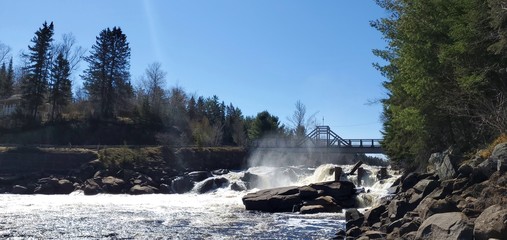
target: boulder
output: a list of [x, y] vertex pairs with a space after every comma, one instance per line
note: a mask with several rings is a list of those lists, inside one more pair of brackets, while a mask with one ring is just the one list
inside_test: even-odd
[[470, 173], [471, 175], [473, 171], [473, 167], [468, 164], [462, 164], [458, 169], [458, 173], [464, 177], [466, 177], [470, 176]]
[[57, 193], [60, 194], [68, 194], [72, 193], [75, 189], [75, 188], [74, 184], [70, 181], [66, 179], [62, 179], [58, 181], [57, 189]]
[[176, 177], [176, 178], [172, 180], [171, 185], [172, 191], [176, 193], [180, 194], [188, 192], [193, 189], [194, 185], [194, 181], [193, 183], [189, 178], [185, 177]]
[[101, 179], [102, 187], [103, 190], [108, 193], [119, 193], [123, 192], [125, 185], [125, 181], [121, 179], [113, 177], [114, 176], [108, 176], [106, 177]]
[[473, 232], [472, 228], [469, 224], [468, 219], [463, 213], [459, 212], [448, 212], [446, 213], [442, 213], [436, 214], [426, 219], [421, 225], [417, 231], [416, 235], [416, 239], [430, 239], [439, 240], [444, 239], [453, 240], [451, 239], [462, 240], [473, 239]]
[[319, 196], [319, 194], [317, 190], [309, 186], [304, 186], [299, 188], [299, 193], [300, 197], [304, 200], [309, 199], [314, 199]]
[[325, 210], [327, 208], [321, 205], [305, 205], [300, 208], [300, 213], [303, 214], [312, 214], [324, 212], [329, 212]]
[[475, 239], [480, 240], [486, 240], [491, 238], [498, 239], [507, 239], [507, 209], [499, 205], [493, 205], [484, 210], [475, 221], [474, 233]]
[[219, 169], [212, 171], [212, 174], [217, 176], [224, 175], [229, 173], [229, 170], [227, 169]]
[[381, 218], [381, 215], [386, 211], [386, 207], [384, 205], [380, 205], [378, 206], [373, 208], [365, 212], [364, 216], [367, 224], [370, 226], [378, 222], [380, 222]]
[[387, 209], [388, 211], [388, 217], [393, 221], [401, 218], [408, 212], [413, 210], [414, 206], [411, 204], [403, 200], [392, 200], [389, 204]]
[[351, 228], [346, 231], [347, 240], [350, 236], [353, 239], [355, 239], [361, 235], [362, 233], [361, 229], [359, 227], [355, 226]]
[[159, 189], [160, 193], [167, 194], [173, 193], [172, 192], [172, 190], [170, 185], [162, 183], [161, 185], [160, 183]]
[[232, 189], [230, 190], [237, 191], [243, 191], [247, 190], [247, 189], [244, 183], [242, 182], [233, 182], [230, 187]]
[[497, 160], [492, 157], [491, 157], [481, 162], [477, 167], [477, 169], [479, 173], [487, 178], [497, 171], [497, 164], [498, 166]]
[[218, 177], [216, 178], [209, 178], [205, 180], [197, 186], [197, 193], [201, 194], [204, 193], [211, 191], [218, 188], [222, 187], [228, 183], [228, 180], [222, 177]]
[[495, 146], [491, 156], [492, 158], [497, 160], [497, 170], [500, 171], [498, 170], [506, 171], [507, 169], [507, 142], [505, 143], [501, 143]]
[[399, 229], [399, 233], [401, 237], [402, 236], [410, 232], [414, 232], [417, 231], [420, 225], [420, 222], [414, 221], [404, 223]]
[[24, 186], [18, 185], [14, 185], [12, 188], [12, 189], [11, 193], [14, 194], [27, 194], [28, 192], [28, 188]]
[[366, 238], [370, 240], [377, 239], [386, 239], [386, 234], [382, 232], [378, 231], [373, 231], [369, 230], [371, 231], [367, 231], [361, 235], [364, 237], [368, 237]]
[[455, 177], [457, 173], [456, 165], [451, 157], [451, 155], [447, 154], [443, 157], [443, 161], [439, 164], [435, 165], [436, 169], [436, 171], [441, 181], [442, 180], [451, 179]]
[[85, 195], [95, 195], [102, 192], [102, 190], [100, 186], [92, 179], [89, 179], [85, 181], [85, 186], [83, 190]]
[[59, 179], [55, 178], [47, 177], [49, 178], [42, 178], [38, 180], [37, 185], [34, 191], [35, 194], [55, 194], [57, 190], [58, 184]]
[[338, 205], [337, 205], [335, 200], [331, 197], [329, 196], [322, 196], [315, 199], [316, 200], [305, 201], [302, 206], [300, 210], [300, 213], [304, 214], [305, 213], [310, 213], [331, 212], [341, 212], [342, 208]]
[[195, 171], [187, 174], [188, 177], [191, 181], [198, 182], [202, 181], [212, 176], [210, 172], [204, 171]]
[[242, 178], [241, 176], [241, 180], [247, 184], [245, 185], [249, 188], [248, 189], [256, 188], [259, 184], [261, 181], [261, 180], [260, 176], [257, 175], [249, 172], [245, 172], [243, 176]]
[[346, 223], [346, 229], [350, 230], [351, 229], [354, 227], [360, 227], [363, 225], [364, 219], [364, 215], [360, 213], [357, 209], [347, 209], [345, 213]]
[[[325, 182], [313, 184], [308, 185], [314, 189], [323, 191], [323, 195], [325, 195], [333, 197], [336, 201], [346, 200], [351, 198], [351, 196], [355, 195], [355, 186], [352, 182], [346, 181], [333, 181], [329, 182]], [[343, 207], [347, 207], [349, 206], [345, 206]]]
[[302, 201], [299, 195], [299, 191], [298, 187], [283, 187], [279, 188], [269, 189], [259, 191], [254, 193], [250, 193], [246, 195], [242, 198], [243, 203], [247, 210], [256, 210], [268, 212], [291, 212], [298, 206], [302, 203]]
[[419, 180], [419, 174], [414, 172], [412, 173], [410, 173], [401, 180], [401, 190], [404, 191], [408, 190], [408, 189], [413, 187]]
[[148, 194], [152, 194], [159, 190], [154, 187], [150, 186], [146, 186], [136, 185], [129, 189], [129, 194], [134, 195]]
[[406, 220], [402, 218], [403, 219], [399, 219], [392, 222], [387, 226], [386, 231], [388, 233], [394, 232], [392, 231], [397, 228], [399, 229], [403, 224], [404, 224]]
[[420, 214], [419, 215], [422, 219], [426, 219], [432, 215], [440, 213], [451, 212], [455, 212], [459, 211], [459, 210], [455, 204], [446, 199], [441, 199], [425, 198], [415, 209], [415, 211]]

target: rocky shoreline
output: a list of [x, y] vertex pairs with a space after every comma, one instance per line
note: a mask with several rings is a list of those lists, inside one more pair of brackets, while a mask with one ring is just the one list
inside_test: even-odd
[[507, 239], [507, 143], [497, 144], [490, 157], [486, 159], [476, 156], [471, 160], [458, 164], [458, 160], [453, 156], [451, 151], [433, 154], [430, 159], [431, 168], [425, 173], [408, 173], [397, 180], [389, 190], [390, 195], [384, 198], [379, 205], [369, 208], [363, 214], [356, 209], [347, 209], [346, 214], [346, 229], [338, 232], [335, 239], [481, 239]]
[[[86, 195], [93, 195], [101, 193], [116, 194], [141, 194], [162, 193], [166, 194], [177, 193], [185, 193], [191, 191], [197, 183], [200, 183], [196, 191], [201, 194], [216, 188], [229, 185], [229, 181], [220, 175], [229, 173], [229, 169], [240, 169], [246, 161], [246, 152], [241, 149], [236, 150], [226, 149], [213, 150], [205, 149], [180, 149], [169, 155], [172, 159], [165, 159], [161, 156], [149, 156], [157, 160], [150, 160], [133, 162], [119, 166], [108, 166], [97, 154], [83, 153], [61, 153], [67, 151], [59, 150], [55, 153], [23, 151], [25, 152], [4, 153], [0, 158], [3, 162], [0, 174], [0, 193], [25, 194], [68, 194], [72, 192], [81, 190]], [[230, 183], [232, 190], [246, 190], [245, 184]], [[50, 161], [65, 162], [56, 168], [54, 167], [55, 163]], [[42, 163], [41, 156], [52, 160]], [[26, 165], [24, 170], [16, 167]], [[83, 162], [80, 166], [75, 164]]]

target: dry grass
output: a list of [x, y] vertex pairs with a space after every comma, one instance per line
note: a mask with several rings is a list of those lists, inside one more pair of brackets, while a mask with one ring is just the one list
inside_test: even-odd
[[478, 155], [484, 159], [486, 159], [490, 157], [496, 145], [507, 142], [507, 134], [502, 134], [498, 137], [484, 149], [480, 150]]

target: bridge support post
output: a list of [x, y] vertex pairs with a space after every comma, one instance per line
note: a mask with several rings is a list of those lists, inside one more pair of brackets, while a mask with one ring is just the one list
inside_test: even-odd
[[360, 166], [357, 170], [357, 178], [358, 186], [361, 186], [362, 184], [362, 180], [364, 176], [364, 172], [365, 173], [363, 168], [361, 167]]
[[335, 182], [340, 181], [341, 176], [342, 172], [342, 168], [340, 167], [335, 167], [334, 171], [334, 175], [335, 179], [334, 180]]

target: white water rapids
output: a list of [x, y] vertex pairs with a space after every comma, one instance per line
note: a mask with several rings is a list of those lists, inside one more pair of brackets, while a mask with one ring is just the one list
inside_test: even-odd
[[[206, 194], [158, 194], [134, 196], [130, 195], [116, 195], [102, 194], [94, 196], [85, 196], [80, 192], [75, 192], [69, 195], [22, 195], [0, 194], [0, 238], [15, 239], [327, 239], [332, 238], [339, 228], [344, 228], [344, 213], [329, 213], [306, 215], [295, 213], [265, 213], [246, 211], [240, 198], [248, 192], [233, 191], [228, 188], [222, 188]], [[296, 185], [301, 185], [335, 179], [330, 171], [335, 165], [327, 164], [315, 169], [292, 167], [281, 168], [269, 167], [251, 167], [248, 171], [261, 177], [262, 183], [259, 188]], [[369, 205], [377, 198], [386, 194], [386, 188], [391, 185], [394, 177], [383, 181], [383, 184], [375, 180], [363, 182], [371, 182], [371, 186], [364, 186], [372, 192], [359, 197], [360, 203]], [[245, 172], [232, 172], [224, 176], [232, 183], [238, 181]], [[341, 166], [347, 173], [350, 166]], [[367, 166], [362, 166], [367, 170], [376, 171]]]

